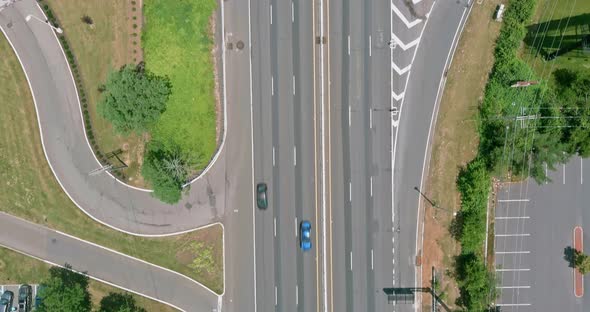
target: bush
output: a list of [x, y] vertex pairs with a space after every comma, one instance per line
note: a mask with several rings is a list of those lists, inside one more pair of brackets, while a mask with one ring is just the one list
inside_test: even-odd
[[152, 141], [147, 145], [142, 168], [142, 175], [146, 180], [150, 182], [154, 190], [153, 195], [157, 198], [166, 203], [173, 204], [180, 200], [182, 187], [188, 176], [188, 171], [189, 163], [186, 158], [179, 154], [178, 150], [170, 151], [165, 149], [162, 143]]
[[59, 311], [66, 312], [80, 312], [91, 311], [91, 297], [88, 291], [88, 277], [69, 270], [72, 267], [66, 264], [65, 268], [53, 267], [49, 269], [50, 276], [40, 283], [44, 286], [38, 294], [42, 299], [37, 310], [41, 312]]
[[114, 128], [118, 133], [125, 134], [132, 132], [141, 133], [150, 129], [155, 123], [166, 108], [166, 103], [171, 91], [171, 86], [168, 79], [156, 76], [146, 71], [140, 70], [136, 67], [128, 65], [123, 67], [119, 70], [110, 74], [105, 85], [105, 90], [102, 94], [101, 99], [98, 105], [98, 111], [103, 117], [111, 122]]

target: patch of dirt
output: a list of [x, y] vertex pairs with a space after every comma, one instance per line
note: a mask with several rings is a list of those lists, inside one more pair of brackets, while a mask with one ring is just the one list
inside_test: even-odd
[[[480, 3], [476, 1], [461, 37], [451, 67], [448, 72], [444, 93], [440, 106], [432, 148], [432, 156], [424, 193], [436, 204], [435, 208], [426, 201], [421, 209], [424, 213], [424, 229], [422, 263], [423, 267], [422, 284], [430, 288], [432, 279], [431, 268], [435, 266], [440, 284], [440, 290], [444, 295], [444, 303], [452, 309], [456, 309], [455, 300], [460, 294], [454, 278], [454, 257], [460, 253], [460, 245], [451, 235], [449, 229], [455, 213], [460, 209], [460, 195], [456, 188], [456, 178], [460, 169], [476, 156], [478, 144], [478, 135], [475, 121], [478, 113], [478, 105], [481, 101], [489, 73], [493, 64], [493, 51], [501, 24], [493, 21], [492, 16], [495, 9], [500, 0], [487, 0]], [[431, 295], [424, 295], [422, 299], [423, 310], [427, 311], [431, 306]]]
[[143, 0], [129, 0], [129, 4], [127, 7], [127, 23], [129, 39], [129, 43], [128, 47], [129, 51], [128, 54], [132, 57], [127, 61], [132, 62], [136, 64], [143, 61], [143, 51], [141, 45], [141, 36], [144, 20], [142, 11], [143, 5]]
[[214, 40], [215, 43], [211, 52], [211, 55], [213, 63], [215, 84], [215, 91], [214, 89], [216, 112], [216, 141], [219, 147], [223, 131], [226, 131], [223, 128], [224, 109], [222, 103], [223, 99], [222, 88], [222, 81], [223, 77], [221, 59], [222, 55], [221, 46], [221, 37], [217, 39], [217, 34], [216, 30], [217, 26], [217, 14], [212, 14], [212, 15], [209, 21], [209, 33], [217, 40]]

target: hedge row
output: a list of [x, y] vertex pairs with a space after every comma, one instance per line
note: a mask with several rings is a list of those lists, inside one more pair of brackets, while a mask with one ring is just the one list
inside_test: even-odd
[[[491, 184], [491, 173], [506, 173], [506, 168], [501, 167], [504, 160], [503, 149], [505, 141], [506, 122], [497, 116], [515, 116], [520, 113], [521, 106], [513, 103], [534, 103], [544, 90], [542, 87], [523, 89], [509, 87], [514, 81], [534, 79], [534, 73], [528, 65], [518, 58], [518, 50], [526, 34], [526, 25], [532, 16], [535, 8], [536, 0], [516, 0], [510, 2], [504, 16], [502, 29], [496, 43], [495, 54], [495, 62], [486, 87], [483, 103], [480, 108], [480, 138], [479, 155], [460, 172], [457, 181], [457, 186], [461, 196], [461, 208], [456, 221], [456, 231], [461, 247], [461, 254], [457, 259], [456, 266], [457, 280], [460, 290], [460, 297], [458, 301], [467, 311], [474, 312], [490, 311], [496, 296], [494, 275], [485, 265], [486, 252], [483, 247], [486, 236], [486, 216]], [[517, 146], [517, 152], [525, 152], [527, 148], [526, 137], [515, 136], [514, 146]], [[511, 172], [526, 167], [520, 163], [524, 157], [515, 157], [510, 164]]]
[[[103, 166], [108, 165], [113, 165], [101, 150], [98, 145], [93, 131], [88, 108], [88, 100], [86, 96], [86, 92], [82, 82], [81, 75], [78, 66], [78, 64], [71, 47], [68, 42], [66, 37], [63, 33], [57, 35], [65, 54], [71, 69], [77, 89], [83, 117], [86, 135], [95, 155]], [[59, 23], [56, 16], [52, 11], [48, 4], [44, 4], [42, 0], [39, 0], [40, 5], [49, 20], [55, 27], [59, 27]], [[126, 178], [122, 172], [116, 170], [111, 172], [120, 179], [125, 180]]]

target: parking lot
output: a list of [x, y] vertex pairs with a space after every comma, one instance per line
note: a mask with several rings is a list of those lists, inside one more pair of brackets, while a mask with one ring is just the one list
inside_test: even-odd
[[497, 305], [503, 311], [538, 311], [587, 311], [584, 307], [586, 303], [585, 297], [575, 298], [573, 291], [573, 271], [566, 258], [566, 249], [572, 246], [573, 228], [578, 225], [585, 229], [584, 222], [590, 218], [590, 163], [586, 166], [585, 161], [577, 157], [565, 165], [560, 165], [555, 171], [547, 173], [553, 181], [539, 185], [533, 180], [528, 180], [522, 183], [509, 184], [500, 189], [496, 199], [495, 222], [494, 230], [495, 264], [498, 296]]
[[[19, 288], [22, 284], [8, 284], [4, 285], [0, 285], [0, 294], [4, 293], [4, 291], [12, 291], [14, 295], [13, 300], [13, 307], [17, 307], [18, 309], [18, 300]], [[33, 292], [32, 293], [32, 305], [34, 308], [35, 301], [35, 297], [37, 293], [38, 284], [29, 284], [32, 288]]]

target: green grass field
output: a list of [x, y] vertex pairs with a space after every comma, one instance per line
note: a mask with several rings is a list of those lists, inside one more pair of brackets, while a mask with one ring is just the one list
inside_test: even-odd
[[526, 46], [523, 59], [531, 64], [537, 74], [545, 79], [547, 79], [552, 71], [560, 68], [575, 69], [583, 69], [590, 70], [590, 53], [584, 53], [580, 47], [564, 54], [551, 61], [545, 61], [542, 56], [545, 53], [551, 53], [557, 51], [557, 47], [566, 48], [574, 45], [581, 39], [583, 35], [590, 35], [590, 1], [563, 1], [539, 0], [533, 22], [528, 28], [528, 33], [525, 42]]
[[197, 170], [205, 167], [216, 149], [216, 121], [213, 62], [211, 52], [213, 44], [209, 21], [216, 7], [216, 0], [180, 0], [176, 1], [160, 0], [145, 0], [144, 5], [145, 26], [142, 38], [142, 45], [147, 68], [156, 74], [169, 77], [172, 84], [172, 92], [165, 110], [152, 133], [152, 140], [160, 141], [169, 149], [179, 148], [184, 155], [188, 155], [197, 166]]
[[[139, 168], [143, 157], [143, 149], [145, 138], [134, 134], [123, 136], [115, 133], [109, 121], [99, 115], [96, 108], [100, 97], [99, 86], [105, 82], [109, 72], [118, 69], [122, 66], [133, 61], [133, 48], [139, 49], [139, 37], [132, 39], [130, 33], [127, 14], [129, 1], [109, 0], [90, 0], [82, 1], [60, 0], [42, 0], [48, 4], [59, 20], [77, 61], [88, 100], [88, 109], [95, 139], [99, 148], [104, 154], [119, 149], [125, 150], [122, 157], [129, 167], [121, 171], [130, 178], [129, 183], [141, 187], [145, 186], [140, 174]], [[80, 21], [83, 14], [91, 17], [94, 23], [93, 28]], [[132, 45], [133, 40], [137, 42], [137, 46]]]
[[[184, 235], [162, 239], [150, 239], [134, 237], [106, 228], [93, 221], [79, 210], [69, 199], [61, 189], [50, 170], [42, 151], [35, 111], [29, 89], [20, 65], [17, 59], [5, 38], [0, 35], [0, 81], [2, 85], [0, 92], [1, 103], [0, 108], [0, 180], [3, 184], [0, 188], [0, 210], [26, 219], [79, 237], [185, 274], [201, 282], [217, 292], [221, 292], [223, 287], [222, 244], [222, 230], [219, 225]], [[186, 252], [186, 245], [196, 241], [211, 247], [214, 261], [209, 271], [203, 270], [197, 272], [189, 266], [193, 262], [199, 260], [197, 251]]]
[[[5, 248], [0, 248], [0, 284], [37, 284], [42, 280], [48, 277], [50, 265], [32, 258], [23, 255]], [[89, 291], [92, 297], [92, 303], [95, 308], [99, 307], [101, 298], [112, 292], [123, 293], [120, 289], [90, 279], [89, 287]], [[131, 293], [140, 307], [143, 307], [147, 312], [163, 311], [161, 312], [177, 311], [166, 305], [150, 299], [137, 295]]]

